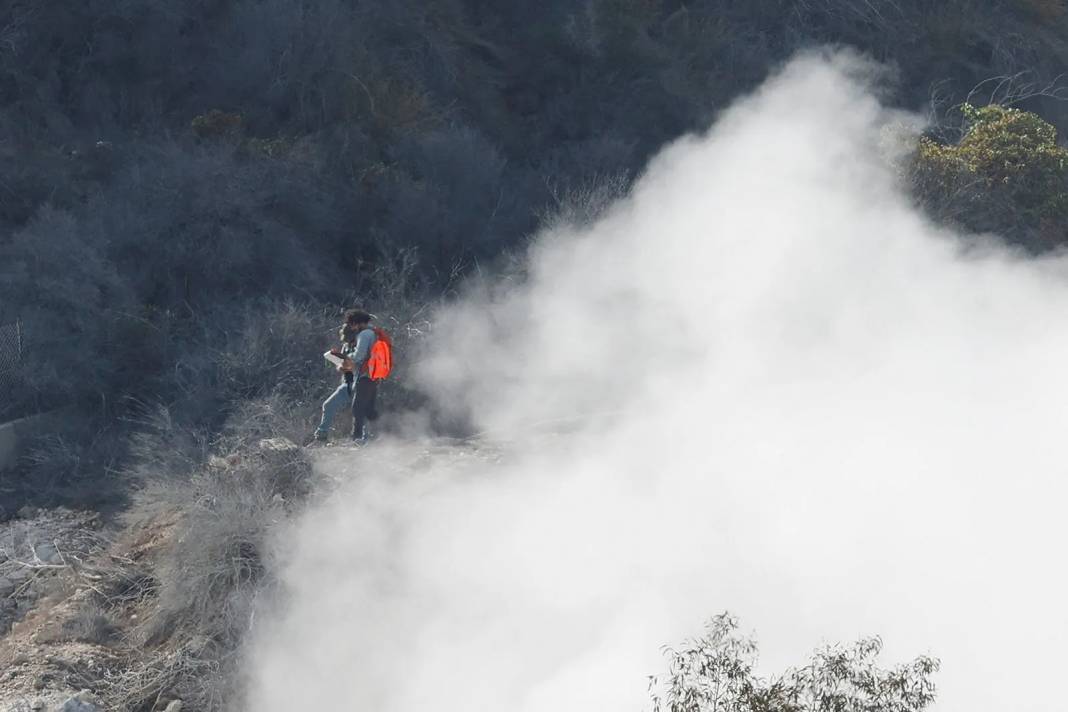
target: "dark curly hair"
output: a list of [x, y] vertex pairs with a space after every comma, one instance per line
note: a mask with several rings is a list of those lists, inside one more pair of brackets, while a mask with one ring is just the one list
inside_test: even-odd
[[345, 312], [345, 323], [351, 325], [359, 325], [369, 323], [373, 317], [369, 312], [359, 308], [354, 308]]

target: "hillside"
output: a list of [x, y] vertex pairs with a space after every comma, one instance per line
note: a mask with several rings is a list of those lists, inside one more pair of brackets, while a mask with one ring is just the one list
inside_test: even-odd
[[[209, 355], [269, 301], [294, 300], [314, 307], [343, 303], [350, 292], [377, 304], [376, 276], [427, 299], [456, 282], [456, 276], [516, 250], [546, 216], [570, 210], [596, 185], [626, 185], [666, 141], [707, 126], [719, 112], [800, 49], [830, 43], [855, 47], [894, 69], [892, 103], [928, 115], [943, 137], [959, 137], [960, 104], [1010, 103], [1037, 112], [1056, 126], [1068, 125], [1059, 76], [1068, 55], [1065, 8], [1051, 0], [920, 2], [666, 2], [639, 0], [540, 3], [536, 10], [474, 2], [356, 4], [333, 0], [298, 5], [282, 0], [207, 0], [193, 3], [107, 2], [8, 3], [2, 22], [0, 124], [4, 137], [0, 234], [3, 268], [0, 323], [22, 320], [33, 365], [6, 404], [8, 414], [72, 403], [106, 423], [129, 416], [130, 401], [180, 404], [183, 418], [213, 429], [232, 398]], [[58, 355], [73, 340], [82, 356], [74, 387], [60, 397], [48, 388], [66, 368]]]
[[[797, 56], [845, 50], [875, 60], [881, 103], [924, 119], [922, 135], [912, 135], [894, 168], [914, 207], [940, 227], [967, 234], [995, 233], [1021, 255], [1058, 255], [1068, 242], [1068, 81], [1068, 5], [1058, 0], [695, 0], [595, 0], [524, 3], [315, 0], [8, 0], [0, 12], [0, 422], [51, 411], [56, 423], [29, 437], [16, 467], [0, 472], [0, 707], [44, 709], [221, 710], [230, 704], [257, 598], [278, 592], [274, 536], [334, 490], [305, 445], [336, 376], [321, 364], [345, 307], [362, 304], [393, 332], [402, 360], [382, 396], [391, 415], [382, 435], [426, 435], [406, 474], [447, 458], [496, 457], [494, 434], [416, 377], [451, 330], [440, 309], [472, 294], [506, 292], [530, 277], [527, 250], [540, 231], [589, 227], [644, 176], [650, 161], [677, 138], [705, 130]], [[771, 213], [796, 207], [770, 190], [755, 210]], [[853, 107], [843, 106], [827, 128], [851, 126]], [[484, 366], [489, 384], [504, 364]]]

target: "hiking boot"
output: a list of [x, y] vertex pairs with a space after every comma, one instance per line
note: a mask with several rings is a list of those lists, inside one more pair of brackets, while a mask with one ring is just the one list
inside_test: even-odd
[[328, 433], [316, 430], [313, 435], [312, 442], [319, 443], [327, 443], [329, 439]]

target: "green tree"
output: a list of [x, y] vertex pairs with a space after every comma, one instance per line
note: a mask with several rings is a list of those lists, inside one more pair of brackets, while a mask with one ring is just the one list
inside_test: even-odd
[[669, 669], [666, 678], [652, 678], [650, 687], [654, 712], [922, 712], [934, 702], [936, 688], [930, 677], [939, 669], [938, 661], [924, 656], [890, 669], [882, 669], [876, 664], [883, 645], [878, 638], [864, 639], [849, 647], [836, 646], [818, 650], [807, 664], [776, 677], [762, 679], [754, 671], [758, 657], [757, 645], [753, 640], [739, 633], [737, 619], [724, 613], [710, 621], [704, 634], [685, 642], [680, 649], [668, 649]]
[[1044, 249], [1064, 243], [1068, 220], [1068, 150], [1058, 144], [1056, 128], [1035, 114], [998, 105], [977, 108], [967, 104], [962, 108], [966, 122], [964, 135], [957, 144], [945, 144], [928, 137], [921, 138], [912, 168], [914, 184], [918, 197], [939, 216], [959, 223], [970, 229], [999, 231], [1035, 249]]

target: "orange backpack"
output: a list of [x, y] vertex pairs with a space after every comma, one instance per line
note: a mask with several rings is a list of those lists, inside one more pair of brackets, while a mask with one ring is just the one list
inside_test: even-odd
[[365, 367], [367, 375], [374, 381], [380, 381], [385, 379], [390, 375], [392, 368], [392, 342], [390, 336], [383, 328], [373, 327], [376, 337], [375, 343], [373, 344]]

